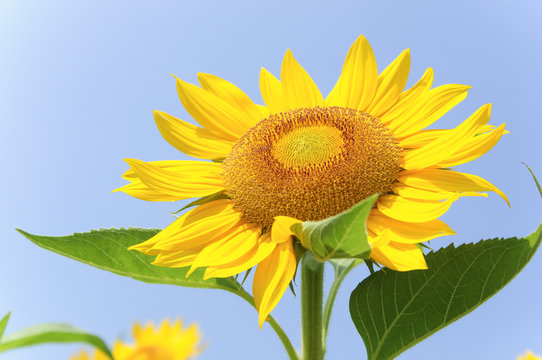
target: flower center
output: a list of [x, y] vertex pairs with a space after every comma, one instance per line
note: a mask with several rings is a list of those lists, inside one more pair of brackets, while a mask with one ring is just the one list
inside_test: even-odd
[[321, 220], [345, 210], [374, 193], [388, 193], [400, 170], [400, 160], [402, 149], [390, 130], [378, 119], [366, 113], [352, 109], [337, 107], [322, 108], [317, 107], [295, 110], [271, 115], [254, 126], [236, 143], [223, 163], [224, 182], [227, 195], [232, 199], [235, 208], [243, 212], [245, 218], [264, 227], [270, 226], [275, 216], [284, 215], [303, 220]]
[[325, 161], [337, 154], [340, 150], [343, 143], [340, 130], [334, 127], [325, 125], [321, 126], [314, 126], [302, 127], [294, 129], [287, 133], [274, 144], [272, 153], [274, 157], [284, 164], [288, 168], [307, 166]]

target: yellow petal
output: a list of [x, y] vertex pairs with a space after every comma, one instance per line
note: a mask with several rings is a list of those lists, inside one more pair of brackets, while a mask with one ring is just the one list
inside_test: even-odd
[[232, 141], [238, 140], [253, 124], [253, 119], [248, 115], [238, 110], [212, 93], [194, 85], [188, 83], [177, 78], [177, 88], [179, 97], [185, 108], [196, 121], [215, 136]]
[[396, 220], [386, 216], [377, 209], [373, 209], [370, 216], [367, 221], [368, 228], [376, 234], [381, 234], [389, 241], [404, 243], [419, 243], [431, 240], [437, 237], [456, 234], [455, 232], [443, 222], [437, 219], [419, 223], [411, 223]]
[[[497, 127], [493, 125], [489, 125], [489, 124], [481, 128], [478, 135], [483, 135], [488, 134], [494, 130], [496, 130]], [[503, 134], [510, 134], [510, 131], [504, 129]]]
[[191, 239], [195, 236], [204, 234], [212, 239], [216, 232], [215, 225], [221, 225], [226, 228], [231, 228], [240, 221], [241, 213], [233, 209], [233, 203], [227, 199], [220, 199], [199, 206], [187, 212], [177, 219], [171, 224], [150, 239], [141, 243], [131, 246], [128, 250], [136, 250], [151, 255], [156, 255], [156, 253], [150, 254], [151, 249], [159, 244], [162, 246], [171, 242], [182, 245], [183, 238]]
[[[401, 103], [416, 100], [420, 96], [430, 90], [433, 83], [434, 77], [434, 72], [432, 68], [427, 68], [421, 78], [410, 88], [401, 93], [399, 99]], [[402, 105], [399, 103], [392, 108], [395, 109], [397, 105]]]
[[302, 223], [302, 221], [291, 217], [285, 216], [278, 216], [274, 218], [271, 232], [272, 236], [272, 240], [276, 243], [280, 243], [291, 240], [291, 236], [295, 234], [290, 230], [291, 226], [298, 223]]
[[203, 248], [203, 245], [202, 247], [189, 250], [184, 250], [179, 252], [163, 253], [158, 253], [155, 259], [151, 264], [161, 266], [173, 268], [186, 267], [191, 266], [194, 261], [197, 257], [199, 253]]
[[[451, 131], [451, 129], [432, 129], [430, 130], [422, 130], [415, 133], [411, 135], [399, 139], [400, 145], [404, 148], [409, 148], [416, 149], [422, 147], [439, 138]], [[485, 134], [493, 131], [496, 127], [492, 125], [487, 124], [480, 127], [477, 131], [477, 135]], [[503, 135], [504, 134], [508, 134], [508, 131], [504, 131]], [[473, 140], [471, 139], [469, 143]]]
[[199, 267], [214, 266], [219, 266], [239, 259], [251, 252], [258, 246], [258, 240], [262, 229], [256, 224], [243, 224], [232, 230], [233, 231], [219, 240], [205, 247], [194, 261], [191, 268], [187, 274], [187, 277]]
[[388, 244], [373, 248], [371, 255], [371, 258], [389, 268], [398, 271], [406, 271], [423, 269], [427, 269], [427, 265], [422, 251], [415, 244], [399, 243], [391, 242]]
[[178, 169], [175, 171], [164, 169], [158, 166], [135, 159], [124, 159], [131, 167], [141, 182], [154, 192], [175, 197], [179, 200], [194, 197], [200, 197], [210, 195], [224, 189], [221, 176], [221, 164], [197, 161], [178, 161]]
[[234, 143], [212, 134], [211, 132], [207, 130], [188, 123], [170, 115], [160, 111], [154, 111], [154, 119], [161, 134], [167, 142], [180, 151], [190, 156], [206, 159], [222, 159], [228, 155]]
[[408, 110], [412, 107], [416, 105], [417, 101], [428, 91], [429, 91], [432, 85], [434, 76], [432, 68], [428, 68], [418, 82], [409, 89], [401, 93], [399, 97], [399, 101], [383, 114], [379, 117], [383, 122], [387, 124], [394, 119], [399, 118]]
[[346, 57], [340, 77], [325, 102], [327, 106], [338, 106], [356, 109], [364, 111], [369, 105], [373, 99], [376, 90], [378, 73], [376, 60], [370, 44], [364, 36], [361, 34], [351, 47]]
[[288, 48], [283, 60], [281, 70], [281, 77], [282, 91], [285, 101], [288, 105], [289, 109], [303, 108], [307, 108], [319, 106], [323, 106], [323, 98], [320, 91], [310, 76], [296, 60], [290, 50]]
[[[177, 173], [188, 178], [198, 179], [209, 172], [215, 175], [210, 176], [213, 177], [220, 173], [220, 169], [221, 165], [217, 163], [213, 163], [205, 161], [183, 160], [162, 160], [158, 161], [147, 162], [147, 164], [158, 167], [161, 169]], [[125, 179], [132, 182], [139, 179], [134, 170], [130, 168], [121, 176]]]
[[413, 134], [400, 139], [398, 139], [402, 148], [409, 149], [417, 149], [429, 144], [439, 138], [446, 135], [452, 129], [432, 129], [428, 130], [422, 130], [417, 132]]
[[490, 150], [499, 140], [505, 131], [505, 124], [502, 124], [494, 130], [488, 133], [476, 136], [466, 143], [461, 150], [450, 156], [446, 159], [438, 163], [438, 167], [451, 167], [469, 162], [481, 156]]
[[416, 223], [424, 222], [436, 219], [445, 213], [449, 208], [453, 202], [459, 198], [460, 194], [456, 194], [452, 197], [445, 201], [417, 200], [413, 200], [394, 195], [386, 195], [379, 198], [377, 202], [377, 208], [385, 215], [397, 220]]
[[379, 117], [394, 105], [397, 103], [406, 84], [408, 78], [410, 67], [410, 49], [406, 49], [378, 76], [377, 85], [377, 89], [373, 100], [366, 112], [367, 112], [374, 116]]
[[241, 219], [242, 213], [237, 211], [229, 213], [226, 211], [188, 225], [178, 226], [166, 236], [164, 233], [162, 240], [152, 247], [147, 253], [177, 252], [197, 248], [224, 237], [228, 236], [237, 228], [242, 224]]
[[253, 294], [256, 307], [259, 313], [259, 325], [260, 329], [269, 314], [277, 304], [287, 288], [295, 273], [297, 264], [292, 242], [284, 242], [277, 245], [271, 254], [257, 266], [253, 282]]
[[277, 245], [271, 238], [270, 234], [268, 233], [262, 235], [257, 246], [252, 252], [248, 253], [236, 260], [222, 265], [207, 267], [204, 275], [204, 279], [214, 277], [218, 277], [220, 278], [232, 276], [238, 274], [251, 268], [259, 263], [270, 255]]
[[285, 99], [280, 81], [264, 68], [261, 68], [259, 80], [260, 91], [265, 104], [271, 113], [278, 113], [283, 112], [288, 110], [288, 104]]
[[[198, 253], [206, 247], [213, 243], [218, 242], [225, 238], [231, 237], [244, 223], [241, 219], [242, 214], [237, 211], [226, 208], [214, 214], [203, 219], [190, 223], [192, 217], [196, 218], [200, 216], [198, 212], [194, 216], [190, 216], [179, 226], [172, 226], [173, 224], [166, 228], [167, 232], [162, 231], [154, 237], [160, 237], [152, 247], [146, 251], [146, 254], [152, 255], [181, 254], [189, 254]], [[215, 207], [216, 211], [221, 208]]]
[[538, 356], [531, 352], [528, 349], [524, 355], [519, 355], [516, 360], [542, 360], [542, 357]]
[[198, 73], [198, 79], [203, 89], [211, 92], [218, 97], [236, 108], [236, 110], [245, 114], [246, 120], [251, 122], [251, 127], [261, 120], [261, 114], [255, 103], [241, 90], [233, 84], [214, 75], [202, 73]]
[[147, 331], [148, 333], [149, 326], [146, 327], [146, 329], [143, 328], [139, 322], [135, 322], [133, 326], [132, 332], [133, 334], [134, 340], [139, 343], [140, 342], [142, 342], [146, 336]]
[[[150, 201], [172, 201], [179, 200], [177, 194], [173, 195], [158, 191], [144, 184], [138, 177], [133, 169], [130, 169], [121, 176], [131, 183], [114, 190], [113, 192], [121, 191], [139, 199]], [[177, 173], [181, 176], [186, 177], [186, 181], [198, 182], [202, 176], [206, 178], [209, 168], [206, 162], [196, 161], [183, 161], [173, 160], [171, 161], [157, 161], [149, 162], [148, 164], [159, 167], [159, 168]], [[213, 171], [208, 175], [212, 175]]]
[[495, 186], [488, 181], [478, 176], [449, 170], [435, 169], [422, 169], [424, 170], [404, 171], [400, 173], [397, 180], [401, 183], [414, 188], [438, 192], [461, 192], [484, 191], [492, 191], [498, 194], [509, 204], [509, 202], [505, 194]]
[[475, 135], [480, 127], [486, 124], [489, 120], [491, 112], [491, 104], [486, 104], [480, 108], [461, 124], [454, 129], [446, 133], [441, 137], [421, 148], [406, 152], [403, 157], [402, 164], [405, 169], [421, 169], [430, 167], [444, 160], [461, 149], [464, 145], [466, 141]]
[[390, 241], [390, 237], [383, 236], [384, 234], [381, 230], [378, 234], [373, 231], [371, 227], [369, 227], [369, 223], [367, 223], [368, 236], [368, 240], [370, 244], [373, 249], [380, 246], [388, 244], [391, 240]]
[[456, 105], [466, 98], [467, 94], [467, 90], [471, 87], [463, 85], [450, 84], [441, 86], [426, 92], [416, 103], [398, 118], [391, 119], [387, 119], [388, 126], [398, 138], [403, 137], [414, 133], [427, 127], [436, 121]]
[[[415, 200], [445, 200], [450, 198], [454, 196], [456, 192], [438, 191], [424, 190], [412, 187], [403, 184], [397, 183], [392, 184], [392, 191], [399, 196]], [[461, 196], [473, 196], [488, 197], [487, 193], [471, 192], [461, 192]]]
[[120, 191], [125, 193], [135, 198], [147, 201], [174, 201], [179, 200], [179, 197], [175, 195], [166, 194], [156, 191], [142, 183], [138, 178], [137, 180], [131, 183], [125, 185], [112, 191], [112, 192], [116, 192]]
[[257, 108], [260, 113], [260, 117], [263, 119], [269, 117], [270, 113], [269, 109], [266, 106], [257, 104]]
[[[90, 360], [88, 353], [84, 350], [81, 350], [78, 354], [71, 356], [70, 355], [70, 360]], [[97, 357], [97, 351], [96, 349], [95, 358]], [[99, 360], [97, 359], [91, 359], [94, 360]]]

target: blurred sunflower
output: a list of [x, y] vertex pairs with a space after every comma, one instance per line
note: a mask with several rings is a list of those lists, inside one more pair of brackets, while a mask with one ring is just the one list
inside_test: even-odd
[[467, 96], [468, 86], [452, 84], [432, 88], [433, 72], [430, 67], [410, 89], [404, 91], [410, 67], [410, 50], [405, 50], [379, 75], [374, 54], [366, 38], [361, 35], [349, 50], [340, 77], [330, 94], [324, 99], [316, 84], [288, 50], [282, 63], [280, 81], [262, 67], [260, 75], [260, 91], [266, 106], [256, 104], [236, 86], [213, 75], [198, 73], [201, 88], [177, 79], [178, 95], [185, 108], [202, 127], [196, 126], [160, 111], [154, 111], [155, 121], [163, 137], [173, 146], [190, 156], [213, 161], [192, 161], [184, 160], [145, 162], [134, 159], [125, 159], [131, 168], [122, 176], [131, 183], [117, 189], [137, 198], [150, 201], [168, 201], [210, 196], [209, 201], [184, 214], [156, 236], [131, 248], [156, 257], [154, 264], [169, 267], [191, 267], [189, 274], [199, 267], [206, 267], [204, 278], [232, 276], [258, 265], [254, 275], [253, 294], [259, 313], [260, 326], [278, 302], [294, 275], [297, 264], [291, 225], [300, 221], [324, 219], [348, 209], [373, 193], [381, 194], [367, 222], [372, 259], [394, 270], [403, 271], [426, 268], [423, 253], [416, 244], [455, 232], [438, 219], [461, 196], [488, 196], [482, 191], [495, 191], [506, 200], [506, 196], [489, 182], [477, 176], [448, 169], [475, 159], [493, 147], [505, 131], [504, 124], [497, 127], [488, 125], [492, 105], [484, 105], [455, 129], [425, 130]]
[[542, 357], [540, 357], [534, 354], [530, 351], [528, 351], [524, 354], [526, 355], [522, 355], [518, 356], [517, 360], [542, 360]]
[[[155, 329], [152, 324], [148, 324], [144, 327], [137, 323], [133, 326], [133, 336], [135, 340], [135, 344], [129, 345], [121, 341], [117, 341], [114, 346], [113, 351], [114, 360], [182, 360], [191, 359], [200, 352], [199, 342], [201, 337], [196, 326], [192, 325], [184, 330], [180, 321], [178, 320], [171, 324], [165, 319], [160, 326]], [[95, 350], [94, 354], [90, 355], [84, 351], [77, 355], [71, 358], [71, 360], [106, 360], [110, 359], [104, 353], [99, 350]]]

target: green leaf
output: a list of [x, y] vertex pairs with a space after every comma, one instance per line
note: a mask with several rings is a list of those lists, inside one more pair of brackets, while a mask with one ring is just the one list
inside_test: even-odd
[[525, 165], [532, 176], [539, 191], [542, 197], [542, 187], [541, 185], [534, 174], [531, 168], [526, 163], [522, 163]]
[[0, 342], [0, 353], [12, 349], [24, 347], [38, 344], [56, 342], [79, 342], [86, 343], [101, 350], [111, 359], [113, 359], [111, 352], [102, 339], [85, 331], [66, 324], [44, 324], [27, 328], [7, 336]]
[[154, 257], [145, 255], [135, 250], [127, 250], [128, 247], [142, 242], [150, 238], [161, 230], [156, 229], [122, 228], [120, 229], [109, 229], [93, 230], [87, 233], [76, 233], [72, 235], [55, 237], [34, 235], [18, 229], [20, 233], [39, 246], [52, 251], [98, 268], [112, 272], [119, 275], [128, 276], [138, 280], [150, 283], [169, 284], [189, 287], [221, 289], [237, 293], [240, 287], [239, 283], [231, 277], [203, 280], [204, 269], [199, 269], [186, 279], [187, 268], [170, 268], [152, 265]]
[[446, 326], [472, 311], [501, 289], [519, 273], [534, 255], [542, 240], [542, 223], [535, 232], [524, 238], [515, 238], [483, 240], [475, 244], [465, 244], [458, 247], [452, 245], [428, 254], [426, 258], [428, 269], [406, 272], [398, 272], [387, 269], [378, 271], [361, 282], [352, 293], [350, 299], [350, 311], [352, 319], [366, 346], [369, 360], [386, 360], [394, 358], [409, 348]]
[[296, 224], [291, 227], [292, 230], [300, 240], [305, 247], [311, 250], [316, 257], [321, 261], [337, 258], [357, 258], [364, 259], [369, 257], [371, 251], [371, 247], [367, 239], [366, 221], [369, 215], [371, 209], [379, 194], [376, 194], [363, 200], [349, 209], [341, 213], [320, 221], [306, 221], [300, 224]]
[[11, 314], [11, 312], [10, 310], [0, 321], [0, 341], [2, 338], [4, 333], [8, 322]]
[[351, 295], [350, 302], [350, 312], [355, 325], [366, 346], [369, 360], [383, 360], [392, 359], [417, 343], [444, 327], [472, 311], [497, 292], [518, 274], [534, 254], [542, 239], [542, 224], [537, 231], [528, 237], [521, 239], [515, 238], [484, 240], [474, 244], [468, 244], [457, 247], [451, 245], [434, 253], [429, 253], [426, 258], [429, 269], [406, 272], [398, 272], [387, 269], [378, 271], [361, 282]]

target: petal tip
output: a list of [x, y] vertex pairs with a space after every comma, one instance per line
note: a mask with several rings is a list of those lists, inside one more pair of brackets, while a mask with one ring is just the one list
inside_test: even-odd
[[366, 37], [362, 34], [360, 34], [354, 42], [354, 45], [363, 43], [365, 43], [363, 42], [368, 43], [368, 41]]
[[261, 330], [263, 326], [263, 325], [267, 319], [267, 316], [264, 316], [260, 315], [259, 318], [259, 329]]
[[194, 271], [198, 269], [198, 267], [194, 265], [192, 265], [190, 269], [188, 271], [185, 277], [188, 278]]
[[124, 158], [123, 161], [125, 161], [130, 167], [137, 166], [141, 161], [134, 158]]

